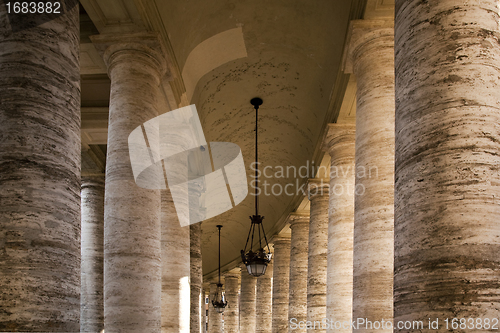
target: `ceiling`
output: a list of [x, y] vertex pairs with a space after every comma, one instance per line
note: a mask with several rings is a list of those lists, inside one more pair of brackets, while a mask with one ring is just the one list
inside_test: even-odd
[[[394, 1], [386, 0], [321, 0], [309, 1], [293, 0], [253, 1], [219, 0], [215, 1], [197, 0], [81, 0], [82, 156], [82, 174], [103, 173], [105, 160], [110, 83], [104, 63], [88, 37], [100, 33], [122, 33], [144, 31], [157, 31], [166, 44], [171, 74], [162, 84], [163, 100], [160, 112], [168, 112], [180, 106], [196, 104], [207, 141], [223, 141], [237, 143], [242, 151], [250, 184], [253, 172], [250, 166], [254, 159], [255, 114], [249, 102], [252, 97], [261, 97], [264, 102], [259, 111], [259, 159], [273, 176], [265, 179], [276, 191], [287, 184], [294, 183], [289, 188], [293, 195], [275, 195], [261, 196], [260, 202], [261, 214], [265, 216], [264, 224], [268, 237], [287, 232], [286, 219], [291, 212], [307, 210], [308, 204], [303, 195], [294, 191], [310, 177], [323, 177], [327, 175], [313, 173], [311, 166], [328, 165], [328, 159], [321, 150], [321, 143], [327, 122], [353, 122], [355, 118], [355, 80], [342, 73], [342, 59], [345, 38], [350, 20], [372, 15], [390, 15]], [[249, 194], [244, 201], [229, 211], [202, 223], [203, 273], [209, 277], [217, 270], [217, 224], [223, 224], [221, 264], [227, 269], [233, 268], [239, 261], [240, 251], [244, 245], [250, 224], [249, 215], [253, 214], [253, 196]], [[295, 177], [290, 171], [289, 178], [276, 173], [280, 167], [291, 170], [302, 166], [305, 177]], [[305, 165], [309, 165], [309, 173], [305, 176]]]

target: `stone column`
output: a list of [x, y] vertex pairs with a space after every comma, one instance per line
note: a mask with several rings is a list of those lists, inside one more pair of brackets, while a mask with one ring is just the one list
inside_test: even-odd
[[[371, 321], [393, 320], [393, 287], [394, 201], [394, 55], [393, 21], [351, 21], [350, 41], [348, 47], [353, 68], [346, 68], [347, 73], [351, 71], [357, 76], [356, 133], [355, 155], [356, 165], [355, 212], [353, 270], [353, 318], [365, 318]], [[380, 332], [392, 332], [392, 329], [381, 328]], [[360, 331], [372, 331], [361, 329]]]
[[[323, 323], [322, 322], [326, 316], [326, 300], [327, 258], [328, 234], [329, 187], [329, 180], [310, 179], [308, 183], [308, 194], [310, 202], [310, 219], [309, 230], [308, 253], [307, 303], [307, 321]], [[313, 326], [307, 331], [322, 332], [327, 331], [319, 326]]]
[[[500, 231], [499, 218], [500, 176], [498, 169], [500, 162], [500, 69], [500, 47], [498, 43], [499, 3], [495, 0], [463, 2], [441, 0], [425, 3], [414, 1], [396, 1], [395, 39], [396, 43], [396, 157], [395, 218], [395, 261], [394, 292], [395, 320], [424, 320], [440, 318], [481, 318], [470, 331], [479, 331], [477, 324], [481, 321], [484, 329], [485, 318], [497, 318], [500, 311]], [[441, 321], [439, 332], [445, 332]]]
[[286, 332], [288, 329], [288, 311], [290, 264], [290, 237], [276, 237], [272, 240], [274, 249], [273, 279], [272, 294], [272, 332], [275, 333]]
[[256, 329], [256, 288], [257, 278], [248, 274], [247, 267], [243, 264], [241, 264], [241, 284], [240, 307], [240, 333], [255, 333]]
[[[273, 270], [273, 265], [274, 259], [272, 259], [268, 266], [264, 275], [257, 278], [256, 297], [256, 333], [270, 333], [272, 330], [272, 292]], [[271, 251], [274, 252], [274, 251], [271, 246]]]
[[[326, 316], [329, 320], [342, 322], [352, 320], [353, 272], [353, 252], [354, 206], [355, 162], [355, 124], [329, 124], [328, 131], [324, 144], [324, 148], [331, 157], [330, 170], [329, 222], [328, 233], [327, 288], [327, 299]], [[352, 328], [330, 328], [326, 332], [340, 332], [345, 333], [352, 332]]]
[[0, 238], [1, 255], [0, 263], [0, 331], [40, 331], [63, 332], [80, 330], [80, 170], [81, 164], [80, 111], [79, 24], [78, 5], [71, 8], [65, 13], [43, 24], [18, 31], [22, 14], [16, 15], [18, 23], [9, 22], [4, 1], [0, 6]]
[[104, 328], [103, 276], [103, 258], [104, 236], [104, 175], [100, 176], [90, 176], [82, 177], [81, 202], [81, 286], [80, 332], [101, 332]]
[[202, 267], [201, 238], [202, 231], [200, 222], [189, 226], [190, 230], [190, 270], [191, 304], [190, 333], [198, 333], [202, 332], [204, 298], [202, 287], [203, 280]]
[[291, 238], [290, 261], [289, 288], [288, 331], [296, 333], [306, 333], [306, 328], [294, 328], [293, 324], [307, 321], [307, 294], [308, 248], [309, 222], [309, 214], [291, 214], [290, 219]]
[[135, 183], [131, 167], [128, 146], [128, 136], [136, 127], [157, 116], [159, 100], [161, 96], [159, 86], [166, 66], [155, 36], [145, 35], [131, 37], [98, 35], [93, 38], [94, 44], [101, 50], [105, 49], [104, 57], [111, 80], [105, 198], [104, 300], [105, 304], [105, 331], [110, 332], [160, 332], [161, 324], [161, 256], [160, 191], [140, 188]]
[[170, 190], [162, 190], [161, 219], [162, 223], [161, 230], [162, 277], [161, 302], [161, 331], [165, 333], [178, 332], [189, 332], [190, 313], [190, 226], [181, 227], [175, 209]]
[[228, 303], [225, 309], [224, 314], [224, 328], [225, 332], [230, 332], [239, 333], [239, 296], [238, 298], [239, 291], [239, 279], [240, 273], [238, 268], [238, 271], [233, 271], [229, 272], [224, 275], [225, 279], [225, 293], [226, 299]]
[[210, 284], [210, 294], [208, 307], [209, 319], [209, 324], [208, 333], [220, 333], [224, 332], [224, 330], [222, 318], [222, 313], [218, 313], [215, 309], [211, 303], [214, 297], [217, 287], [217, 282], [214, 282]]

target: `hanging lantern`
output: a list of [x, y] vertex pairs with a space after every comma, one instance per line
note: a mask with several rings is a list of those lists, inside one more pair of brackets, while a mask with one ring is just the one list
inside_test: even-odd
[[218, 270], [219, 276], [216, 290], [212, 300], [212, 304], [215, 309], [218, 313], [223, 313], [224, 309], [227, 305], [227, 301], [225, 299], [225, 295], [223, 290], [223, 286], [221, 283], [220, 257], [220, 234], [222, 226], [223, 225], [217, 225], [218, 230], [219, 234], [219, 263]]

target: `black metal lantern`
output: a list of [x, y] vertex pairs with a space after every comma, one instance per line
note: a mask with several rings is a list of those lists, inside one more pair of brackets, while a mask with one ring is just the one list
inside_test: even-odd
[[[244, 250], [241, 250], [242, 261], [246, 266], [249, 274], [256, 277], [264, 275], [268, 264], [271, 260], [272, 255], [270, 249], [265, 233], [262, 221], [264, 216], [259, 215], [258, 210], [258, 131], [258, 111], [259, 107], [264, 102], [259, 98], [253, 98], [250, 102], [254, 107], [256, 115], [255, 138], [255, 163], [256, 167], [255, 172], [255, 179], [256, 183], [255, 190], [255, 215], [250, 216], [251, 221], [251, 225]], [[256, 231], [258, 234], [259, 248], [255, 251], [253, 250], [254, 238]], [[247, 248], [250, 242], [250, 247], [247, 253]], [[262, 243], [264, 239], [265, 244]], [[267, 247], [267, 253], [265, 247]]]
[[216, 290], [212, 300], [212, 304], [215, 309], [218, 313], [223, 313], [224, 309], [227, 305], [227, 301], [225, 300], [225, 296], [223, 290], [223, 286], [221, 283], [220, 261], [220, 233], [222, 226], [223, 225], [217, 225], [218, 230], [219, 234], [219, 264], [218, 269], [219, 277]]

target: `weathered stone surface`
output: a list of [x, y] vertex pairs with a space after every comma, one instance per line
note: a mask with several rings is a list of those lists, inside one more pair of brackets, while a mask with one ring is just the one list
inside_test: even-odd
[[101, 332], [104, 328], [103, 275], [104, 220], [104, 175], [100, 176], [92, 176], [82, 177], [81, 196], [81, 266], [80, 332]]
[[281, 237], [277, 237], [272, 240], [274, 248], [273, 261], [274, 259], [273, 270], [272, 303], [272, 333], [286, 332], [288, 329], [288, 311], [289, 289], [290, 263], [290, 238]]
[[[269, 263], [265, 274], [257, 279], [257, 284], [256, 291], [257, 289], [256, 302], [256, 333], [270, 333], [272, 329], [272, 291], [273, 269], [274, 260], [270, 260], [272, 261]], [[271, 251], [274, 252], [274, 251], [271, 247]]]
[[[395, 320], [423, 320], [427, 323], [428, 318], [497, 318], [500, 311], [500, 231], [499, 216], [500, 176], [499, 171], [500, 151], [500, 87], [499, 2], [494, 0], [461, 2], [441, 0], [437, 1], [396, 1], [395, 49], [396, 81], [396, 164], [395, 219], [395, 261], [394, 294]], [[436, 332], [447, 331], [441, 326]]]
[[[393, 314], [393, 285], [394, 207], [394, 43], [392, 22], [376, 21], [352, 21], [349, 51], [352, 60], [353, 70], [357, 80], [356, 130], [356, 170], [353, 272], [353, 318], [366, 318], [371, 321], [392, 320]], [[381, 328], [381, 332], [392, 332], [392, 329]], [[371, 331], [361, 328], [360, 332]]]
[[[310, 179], [308, 183], [308, 192], [310, 203], [310, 215], [309, 230], [308, 253], [307, 295], [307, 320], [313, 322], [322, 322], [326, 316], [326, 299], [327, 259], [328, 235], [329, 186], [329, 182], [315, 179]], [[312, 327], [307, 331], [322, 332], [326, 330], [319, 327]]]
[[[158, 115], [158, 108], [160, 95], [159, 84], [165, 69], [165, 63], [160, 53], [141, 43], [142, 38], [135, 36], [137, 42], [115, 43], [107, 47], [104, 56], [111, 81], [105, 196], [105, 258], [104, 291], [105, 313], [105, 330], [111, 332], [160, 332], [161, 324], [161, 233], [160, 214], [161, 208], [160, 191], [139, 188], [135, 183], [131, 167], [128, 146], [128, 135], [138, 126]], [[99, 46], [107, 46], [109, 42], [105, 35], [93, 40]]]
[[[291, 240], [290, 258], [289, 303], [288, 314], [289, 322], [294, 321], [298, 323], [307, 321], [307, 288], [308, 254], [309, 217], [309, 215], [292, 214], [290, 218]], [[305, 328], [292, 329], [288, 324], [288, 331], [293, 332], [302, 333], [307, 332]]]
[[188, 333], [190, 329], [190, 264], [190, 226], [181, 227], [176, 212], [170, 190], [161, 190], [161, 257], [162, 272], [161, 291], [161, 331], [165, 333], [176, 332]]
[[224, 327], [222, 317], [222, 313], [218, 313], [215, 309], [211, 303], [214, 297], [217, 287], [217, 283], [215, 282], [210, 284], [210, 294], [208, 307], [209, 325], [208, 329], [208, 333], [223, 333], [224, 331]]
[[[328, 133], [324, 143], [325, 149], [331, 157], [330, 168], [329, 222], [328, 233], [327, 294], [326, 317], [331, 320], [342, 322], [352, 320], [353, 274], [353, 244], [354, 222], [354, 195], [355, 173], [355, 124], [329, 124]], [[326, 332], [340, 332], [345, 333], [352, 332], [351, 327], [336, 329], [332, 327]]]
[[41, 25], [13, 33], [4, 3], [0, 8], [0, 259], [0, 331], [39, 331], [62, 332], [79, 331], [80, 299], [80, 131], [79, 34], [78, 5], [65, 14]]
[[255, 333], [256, 327], [256, 288], [257, 278], [248, 274], [246, 266], [243, 264], [241, 264], [241, 274], [240, 309], [240, 333]]
[[224, 331], [238, 333], [239, 331], [239, 277], [241, 273], [235, 272], [229, 272], [224, 275], [225, 277], [225, 296], [228, 303], [224, 311]]
[[201, 240], [201, 235], [202, 231], [200, 222], [189, 226], [190, 230], [190, 288], [191, 292], [190, 296], [191, 300], [190, 314], [190, 333], [198, 333], [202, 332], [203, 312], [204, 300], [202, 286], [203, 282], [202, 265]]

